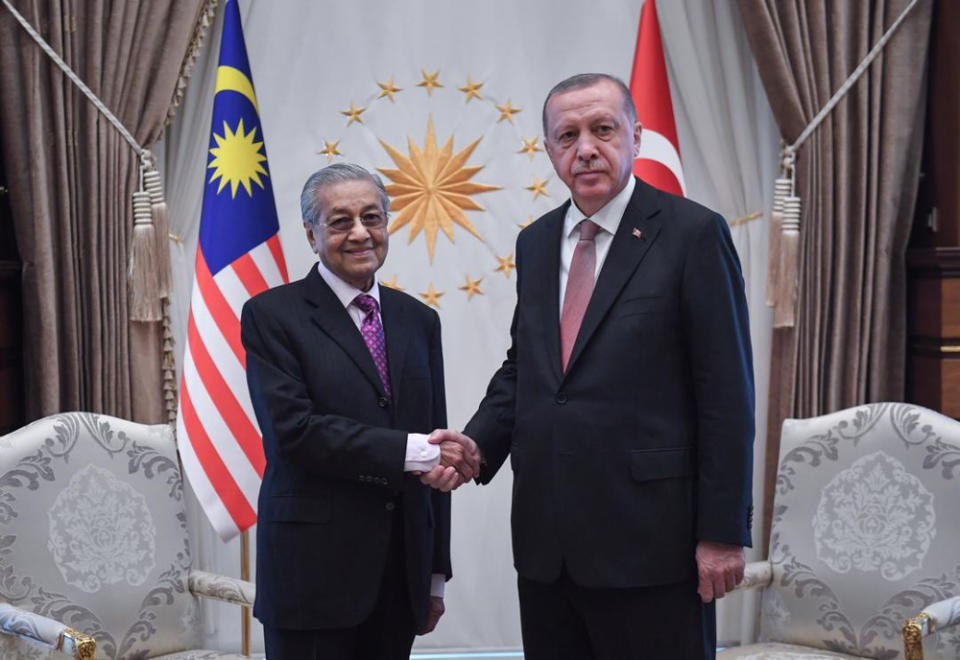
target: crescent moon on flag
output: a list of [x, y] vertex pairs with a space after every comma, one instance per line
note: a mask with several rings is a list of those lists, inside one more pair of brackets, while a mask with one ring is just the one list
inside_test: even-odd
[[241, 71], [233, 67], [223, 65], [218, 67], [215, 88], [215, 95], [221, 91], [234, 91], [239, 93], [246, 97], [252, 104], [255, 110], [259, 113], [258, 105], [253, 86], [249, 78]]
[[685, 197], [686, 191], [680, 157], [676, 148], [664, 135], [648, 128], [642, 129], [638, 159], [646, 159], [658, 162], [667, 168], [675, 177]]

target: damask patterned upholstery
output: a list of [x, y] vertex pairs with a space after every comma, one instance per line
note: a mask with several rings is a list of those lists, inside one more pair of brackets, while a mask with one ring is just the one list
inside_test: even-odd
[[[918, 406], [896, 403], [869, 404], [812, 419], [784, 421], [769, 551], [770, 578], [761, 595], [760, 644], [721, 651], [720, 659], [783, 660], [843, 657], [895, 659], [904, 657], [900, 633], [904, 622], [931, 603], [960, 594], [960, 422]], [[960, 659], [960, 631], [947, 631], [926, 639], [926, 658]]]
[[[200, 641], [198, 600], [191, 589], [191, 557], [183, 499], [183, 485], [173, 435], [168, 425], [148, 426], [92, 413], [66, 413], [47, 417], [0, 438], [0, 601], [93, 636], [97, 644], [97, 658], [241, 658], [237, 655], [194, 649]], [[49, 641], [41, 626], [34, 626], [42, 635], [24, 627], [25, 615], [18, 624], [15, 609], [0, 626], [0, 658], [58, 658], [67, 656], [22, 638]], [[201, 573], [193, 581], [229, 601], [242, 602], [253, 594], [251, 584]]]

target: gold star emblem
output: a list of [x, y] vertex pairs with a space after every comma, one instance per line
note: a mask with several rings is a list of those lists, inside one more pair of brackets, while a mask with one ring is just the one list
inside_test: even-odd
[[324, 154], [328, 156], [328, 162], [332, 161], [333, 157], [342, 154], [338, 149], [339, 141], [336, 141], [332, 143], [324, 140], [325, 147], [316, 153], [320, 154]]
[[533, 216], [529, 216], [526, 222], [522, 223], [517, 223], [517, 226], [522, 229], [523, 229], [529, 226], [534, 220]]
[[509, 279], [513, 269], [516, 268], [512, 252], [507, 257], [496, 257], [500, 265], [494, 270], [498, 272], [503, 272], [505, 276]]
[[385, 188], [392, 198], [390, 209], [400, 211], [388, 229], [391, 235], [405, 225], [410, 224], [409, 242], [413, 241], [420, 231], [424, 231], [429, 255], [432, 262], [438, 230], [442, 230], [453, 243], [455, 223], [479, 239], [483, 238], [463, 210], [485, 210], [469, 196], [495, 190], [501, 187], [469, 181], [483, 166], [464, 166], [481, 138], [475, 140], [457, 153], [453, 154], [453, 135], [449, 137], [441, 149], [437, 147], [432, 117], [429, 117], [423, 151], [417, 147], [412, 138], [408, 138], [408, 157], [381, 139], [380, 142], [399, 169], [378, 169], [393, 182]]
[[445, 292], [441, 290], [439, 291], [434, 289], [433, 283], [431, 282], [427, 291], [425, 292], [420, 292], [419, 295], [424, 299], [424, 303], [435, 308], [439, 308], [439, 298], [443, 296]]
[[356, 107], [352, 101], [350, 104], [350, 108], [340, 113], [349, 117], [348, 126], [355, 122], [363, 123], [362, 114], [366, 109], [365, 107]]
[[416, 85], [426, 88], [428, 95], [432, 96], [433, 89], [438, 87], [442, 88], [443, 86], [438, 80], [439, 71], [429, 74], [422, 70], [422, 80]]
[[253, 196], [251, 181], [264, 188], [260, 175], [269, 176], [262, 163], [268, 160], [262, 151], [263, 141], [256, 141], [257, 126], [253, 127], [249, 132], [245, 131], [242, 117], [235, 130], [231, 129], [227, 122], [223, 122], [223, 136], [213, 133], [217, 146], [208, 150], [213, 157], [207, 167], [214, 170], [210, 178], [209, 184], [220, 178], [217, 195], [229, 184], [231, 189], [231, 198], [235, 198], [239, 185], [243, 187], [249, 197]]
[[513, 119], [513, 115], [522, 111], [522, 109], [513, 107], [509, 98], [504, 105], [496, 105], [496, 107], [501, 113], [497, 123], [499, 123], [506, 119], [512, 124], [514, 123]]
[[466, 94], [466, 103], [473, 98], [480, 100], [483, 98], [479, 90], [485, 84], [481, 82], [477, 83], [473, 82], [471, 77], [468, 76], [467, 84], [465, 86], [457, 88]]
[[550, 178], [542, 180], [535, 176], [534, 181], [530, 186], [525, 187], [525, 189], [530, 190], [533, 194], [533, 198], [534, 200], [541, 196], [549, 197], [549, 194], [546, 190], [546, 185], [549, 179]]
[[536, 152], [544, 151], [537, 144], [539, 138], [535, 135], [532, 139], [522, 138], [523, 146], [517, 153], [525, 153], [529, 156], [531, 160]]
[[394, 94], [402, 90], [403, 89], [395, 86], [393, 77], [391, 77], [387, 83], [377, 82], [382, 91], [377, 98], [388, 97], [393, 102], [395, 102]]
[[390, 280], [380, 280], [380, 284], [382, 285], [401, 292], [406, 290], [398, 284], [397, 279], [397, 275], [395, 274]]
[[480, 287], [483, 278], [481, 278], [474, 280], [467, 274], [465, 284], [458, 289], [466, 292], [470, 301], [475, 294], [484, 295]]

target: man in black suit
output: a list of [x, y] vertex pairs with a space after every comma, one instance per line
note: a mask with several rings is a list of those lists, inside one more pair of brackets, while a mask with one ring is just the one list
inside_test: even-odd
[[[357, 165], [334, 164], [310, 176], [300, 197], [306, 235], [320, 261], [303, 280], [260, 293], [244, 306], [241, 323], [250, 392], [263, 437], [267, 462], [259, 497], [255, 615], [263, 623], [267, 656], [273, 660], [407, 660], [415, 633], [431, 631], [443, 613], [443, 582], [450, 578], [450, 504], [448, 491], [461, 479], [473, 476], [479, 460], [454, 441], [431, 445], [426, 433], [446, 425], [440, 322], [436, 312], [403, 293], [378, 285], [374, 275], [386, 257], [388, 198], [380, 179]], [[431, 490], [416, 478], [425, 472], [436, 489]]]
[[511, 329], [512, 346], [464, 433], [477, 441], [484, 459], [478, 481], [488, 483], [509, 454], [514, 472], [512, 526], [526, 660], [714, 658], [715, 650], [714, 602], [743, 578], [743, 546], [750, 545], [751, 487], [754, 398], [748, 319], [740, 267], [726, 223], [715, 213], [688, 200], [663, 193], [631, 175], [642, 131], [628, 89], [618, 78], [587, 73], [559, 83], [544, 103], [545, 148], [558, 175], [571, 190], [572, 200], [523, 229], [517, 243], [518, 301]]

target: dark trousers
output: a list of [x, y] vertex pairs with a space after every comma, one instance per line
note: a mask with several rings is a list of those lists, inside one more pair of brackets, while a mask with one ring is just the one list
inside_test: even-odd
[[[405, 562], [402, 507], [398, 501], [393, 518], [387, 558], [376, 604], [367, 618], [356, 627], [336, 629], [294, 630], [264, 626], [265, 651], [268, 660], [408, 660], [415, 635], [415, 624], [410, 603]], [[333, 567], [326, 570], [337, 570]]]
[[595, 589], [577, 586], [564, 570], [556, 583], [544, 584], [518, 576], [522, 634], [525, 660], [714, 660], [716, 651], [715, 603], [707, 605], [700, 602], [695, 582], [648, 587], [617, 589]]

